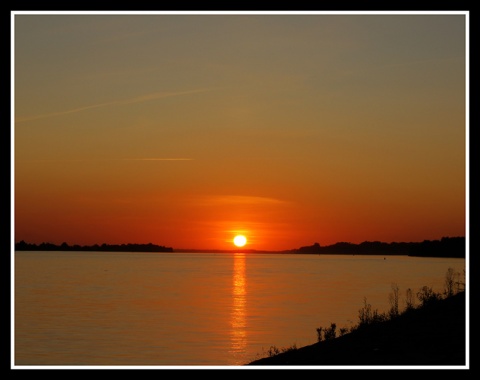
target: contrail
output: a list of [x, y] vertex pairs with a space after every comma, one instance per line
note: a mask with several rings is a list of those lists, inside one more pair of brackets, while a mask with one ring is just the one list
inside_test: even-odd
[[119, 159], [117, 160], [132, 161], [187, 161], [194, 160], [191, 158], [126, 158], [124, 159]]
[[110, 161], [190, 161], [195, 160], [192, 158], [112, 158], [108, 159], [64, 159], [66, 160], [58, 159], [42, 159], [20, 160], [16, 161], [23, 162], [77, 162]]
[[15, 123], [20, 123], [30, 121], [51, 117], [65, 115], [80, 112], [87, 110], [92, 109], [110, 106], [122, 105], [138, 103], [159, 99], [161, 99], [178, 96], [212, 91], [214, 89], [200, 89], [196, 90], [193, 90], [177, 92], [159, 92], [145, 95], [129, 99], [124, 100], [120, 100], [85, 106], [77, 108], [64, 111], [55, 112], [47, 114], [32, 116], [20, 117], [15, 119]]

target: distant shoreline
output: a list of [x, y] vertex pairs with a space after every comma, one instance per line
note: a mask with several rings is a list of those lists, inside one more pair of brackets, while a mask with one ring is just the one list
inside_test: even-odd
[[151, 243], [145, 244], [126, 244], [116, 245], [104, 244], [100, 245], [96, 244], [91, 246], [85, 246], [75, 245], [71, 246], [66, 243], [62, 243], [61, 245], [57, 245], [49, 243], [43, 243], [39, 245], [33, 244], [29, 244], [23, 241], [15, 244], [15, 251], [86, 251], [109, 252], [173, 252], [173, 248], [163, 246], [155, 245]]
[[326, 255], [330, 254], [353, 255], [369, 255], [388, 256], [399, 255], [425, 257], [466, 258], [466, 244], [465, 237], [444, 237], [439, 240], [425, 240], [422, 242], [396, 243], [398, 242], [386, 243], [377, 241], [371, 242], [367, 241], [357, 244], [342, 242], [327, 246], [322, 246], [316, 242], [310, 246], [304, 246], [297, 249], [278, 251], [274, 251], [247, 249], [217, 250], [195, 249], [178, 249], [150, 243], [146, 244], [107, 244], [87, 246], [73, 245], [71, 246], [66, 243], [60, 245], [56, 245], [51, 243], [31, 244], [27, 243], [23, 240], [15, 244], [15, 251], [87, 251], [110, 252], [151, 252], [206, 253], [262, 253], [285, 254], [309, 254]]
[[317, 243], [311, 246], [300, 247], [295, 253], [332, 254], [376, 255], [401, 255], [425, 257], [466, 258], [466, 242], [465, 237], [443, 237], [439, 240], [425, 240], [422, 242], [396, 243], [398, 242], [387, 243], [376, 241], [371, 242], [367, 241], [357, 244], [341, 242], [328, 246], [321, 246]]

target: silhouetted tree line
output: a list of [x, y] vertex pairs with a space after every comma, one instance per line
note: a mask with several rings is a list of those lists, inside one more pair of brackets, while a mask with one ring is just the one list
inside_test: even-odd
[[32, 244], [26, 243], [23, 240], [15, 244], [15, 250], [18, 251], [97, 251], [120, 252], [173, 252], [173, 248], [163, 246], [155, 245], [151, 243], [145, 244], [127, 244], [115, 245], [105, 244], [100, 245], [96, 244], [91, 246], [69, 245], [65, 242], [60, 245], [56, 245], [51, 243]]
[[318, 242], [310, 246], [304, 246], [294, 251], [295, 253], [308, 254], [347, 254], [370, 255], [406, 255], [411, 256], [434, 257], [465, 258], [466, 249], [466, 242], [464, 237], [444, 237], [440, 240], [426, 240], [422, 242], [396, 242], [388, 243], [376, 241], [372, 242], [366, 241], [359, 244], [340, 242], [327, 246], [321, 246]]
[[412, 246], [410, 252], [409, 256], [441, 257], [465, 257], [466, 251], [466, 241], [464, 237], [454, 237], [452, 238], [444, 237], [440, 240], [432, 240], [434, 241], [427, 240]]

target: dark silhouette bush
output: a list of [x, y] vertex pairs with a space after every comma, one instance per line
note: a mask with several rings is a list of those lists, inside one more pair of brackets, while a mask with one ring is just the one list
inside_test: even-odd
[[415, 306], [413, 291], [408, 288], [406, 292], [405, 309], [400, 313], [399, 306], [399, 290], [397, 284], [392, 285], [393, 292], [390, 296], [391, 309], [387, 312], [381, 314], [364, 299], [364, 305], [359, 311], [359, 323], [351, 328], [341, 328], [339, 337], [336, 333], [337, 326], [332, 322], [329, 328], [320, 327], [316, 329], [318, 343], [300, 348], [278, 349], [274, 352], [270, 351], [269, 359], [259, 359], [247, 365], [314, 365], [318, 364], [339, 365], [352, 365], [356, 364], [369, 365], [387, 364], [392, 365], [432, 365], [465, 364], [465, 334], [466, 330], [465, 313], [465, 283], [457, 280], [459, 274], [448, 268], [445, 278], [445, 288], [443, 293], [434, 292], [429, 286], [423, 286], [416, 294], [420, 304]]

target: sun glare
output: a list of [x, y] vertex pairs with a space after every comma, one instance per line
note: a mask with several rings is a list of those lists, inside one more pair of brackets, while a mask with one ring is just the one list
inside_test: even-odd
[[237, 247], [243, 247], [247, 242], [247, 240], [245, 236], [241, 235], [238, 235], [234, 237], [233, 242]]

